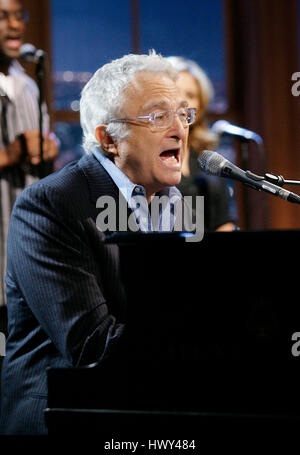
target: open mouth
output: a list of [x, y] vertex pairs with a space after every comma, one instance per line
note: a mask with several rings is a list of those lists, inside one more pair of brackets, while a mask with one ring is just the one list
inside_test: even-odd
[[167, 164], [178, 164], [179, 162], [180, 154], [180, 150], [178, 149], [169, 149], [171, 150], [166, 150], [160, 153], [160, 155], [159, 155], [162, 161], [163, 161]]
[[11, 49], [20, 49], [18, 48], [22, 45], [22, 41], [20, 37], [11, 36], [7, 36], [5, 40], [6, 46]]

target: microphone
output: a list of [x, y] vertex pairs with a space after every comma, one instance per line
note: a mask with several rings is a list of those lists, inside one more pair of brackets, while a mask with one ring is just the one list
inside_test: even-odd
[[40, 49], [36, 49], [35, 46], [29, 43], [25, 43], [20, 47], [20, 51], [19, 55], [20, 59], [26, 62], [33, 62], [37, 63], [42, 60], [46, 57], [46, 52]]
[[260, 136], [256, 133], [251, 131], [234, 125], [225, 120], [218, 120], [211, 126], [211, 130], [216, 134], [220, 135], [222, 134], [226, 134], [236, 136], [243, 138], [247, 140], [252, 140], [260, 144], [263, 142], [261, 136]]
[[205, 174], [218, 176], [228, 178], [239, 181], [259, 191], [264, 191], [273, 195], [294, 203], [300, 204], [300, 196], [282, 188], [265, 180], [264, 177], [256, 175], [250, 171], [244, 171], [216, 152], [205, 150], [199, 155], [198, 162], [201, 169]]

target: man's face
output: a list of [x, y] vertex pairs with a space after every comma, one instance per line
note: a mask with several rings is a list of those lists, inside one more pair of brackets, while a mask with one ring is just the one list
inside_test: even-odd
[[[172, 124], [167, 128], [155, 129], [152, 124], [144, 121], [128, 124], [130, 135], [117, 143], [116, 148], [115, 163], [130, 179], [134, 183], [144, 186], [148, 199], [163, 187], [177, 185], [180, 181], [183, 155], [186, 148], [189, 128], [184, 126], [176, 115]], [[179, 108], [187, 105], [176, 84], [165, 74], [144, 72], [138, 74], [125, 90], [125, 101], [123, 107], [123, 116], [127, 118], [141, 116], [165, 110], [175, 111]]]
[[23, 21], [16, 18], [13, 14], [22, 10], [22, 4], [17, 0], [0, 0], [0, 15], [2, 11], [10, 15], [7, 19], [0, 17], [0, 56], [10, 59], [17, 58], [19, 55], [19, 49], [22, 44], [25, 25]]

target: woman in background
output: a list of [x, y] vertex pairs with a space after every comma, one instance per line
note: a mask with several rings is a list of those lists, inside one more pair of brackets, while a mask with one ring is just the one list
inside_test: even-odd
[[207, 107], [214, 94], [212, 84], [202, 69], [194, 61], [172, 56], [167, 58], [179, 72], [179, 77], [177, 83], [189, 104], [189, 107], [193, 107], [197, 109], [197, 117], [195, 122], [190, 128], [188, 148], [183, 160], [181, 183], [177, 185], [183, 196], [188, 196], [201, 195], [205, 197], [204, 202], [204, 219], [205, 231], [231, 231], [236, 228], [235, 221], [229, 209], [230, 198], [228, 188], [226, 181], [218, 177], [206, 176], [199, 168], [197, 161], [199, 155], [204, 149], [213, 150], [219, 145], [218, 137], [208, 128], [206, 120], [206, 113]]

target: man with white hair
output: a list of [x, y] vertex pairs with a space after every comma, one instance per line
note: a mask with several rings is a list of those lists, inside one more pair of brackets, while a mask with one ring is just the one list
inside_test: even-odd
[[[177, 73], [169, 62], [153, 51], [148, 55], [129, 55], [105, 65], [97, 71], [83, 89], [80, 108], [86, 155], [77, 162], [68, 165], [60, 171], [30, 186], [18, 198], [12, 214], [8, 240], [7, 290], [9, 333], [6, 345], [6, 357], [3, 365], [2, 386], [1, 432], [8, 434], [47, 434], [43, 413], [47, 403], [46, 367], [66, 367], [84, 365], [101, 360], [109, 353], [121, 336], [124, 327], [126, 298], [119, 276], [118, 246], [104, 244], [105, 234], [98, 222], [102, 198], [110, 197], [119, 206], [121, 200], [126, 201], [130, 210], [132, 198], [136, 195], [146, 202], [146, 208], [156, 195], [163, 193], [169, 197], [181, 197], [175, 186], [180, 180], [182, 159], [187, 143], [189, 125], [195, 120], [195, 109], [189, 109], [176, 84]], [[151, 229], [151, 220], [135, 218], [137, 230]]]

